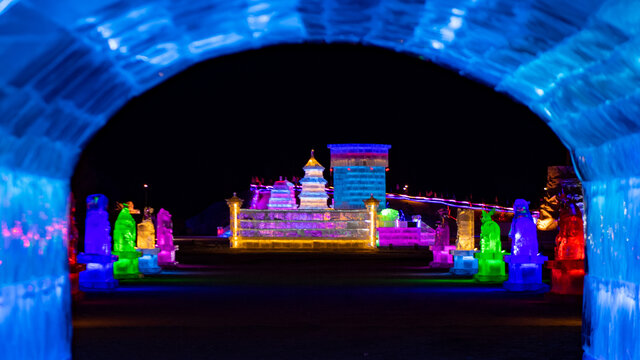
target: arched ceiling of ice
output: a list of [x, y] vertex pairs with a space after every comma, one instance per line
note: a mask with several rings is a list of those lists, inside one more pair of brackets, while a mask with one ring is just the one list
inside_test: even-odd
[[[584, 162], [591, 156], [602, 156], [601, 147], [629, 146], [618, 144], [621, 138], [640, 137], [639, 107], [640, 61], [640, 2], [636, 0], [605, 1], [597, 0], [342, 0], [159, 0], [116, 1], [110, 0], [0, 0], [0, 137], [0, 165], [56, 177], [68, 177], [83, 145], [127, 100], [197, 62], [216, 56], [274, 44], [306, 42], [349, 42], [379, 46], [425, 58], [509, 94], [535, 111]], [[617, 176], [620, 164], [599, 164], [598, 172]]]

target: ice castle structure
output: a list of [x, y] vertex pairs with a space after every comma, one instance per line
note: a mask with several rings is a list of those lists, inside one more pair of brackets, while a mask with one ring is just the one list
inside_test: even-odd
[[511, 254], [504, 256], [504, 261], [508, 264], [509, 270], [508, 279], [503, 284], [504, 288], [511, 291], [547, 291], [549, 286], [542, 282], [542, 264], [549, 258], [538, 253], [537, 229], [528, 207], [528, 202], [522, 199], [517, 199], [514, 203], [513, 209], [514, 214], [509, 235], [512, 241]]
[[334, 197], [334, 208], [339, 209], [363, 209], [363, 201], [372, 196], [380, 201], [379, 210], [386, 208], [386, 172], [388, 165], [388, 153], [391, 146], [378, 144], [328, 144], [331, 154], [331, 166], [333, 173]]
[[89, 195], [86, 199], [86, 216], [84, 246], [84, 252], [78, 255], [78, 262], [86, 264], [86, 269], [79, 274], [79, 283], [80, 289], [84, 291], [107, 290], [113, 289], [117, 287], [118, 281], [114, 279], [113, 272], [113, 263], [119, 258], [111, 253], [111, 228], [109, 220], [109, 215], [107, 211], [108, 199], [102, 194]]
[[[79, 155], [90, 139], [124, 103], [199, 62], [219, 56], [278, 44], [319, 43], [350, 43], [381, 47], [436, 63], [506, 94], [525, 105], [540, 117], [569, 149], [576, 172], [583, 185], [586, 212], [585, 237], [587, 272], [584, 281], [583, 346], [585, 359], [640, 359], [640, 101], [638, 61], [640, 54], [640, 3], [636, 0], [550, 0], [482, 1], [454, 0], [404, 1], [264, 0], [260, 2], [229, 0], [219, 7], [206, 0], [178, 1], [156, 0], [122, 1], [110, 0], [78, 1], [0, 0], [0, 33], [3, 39], [0, 60], [0, 134], [0, 224], [4, 241], [0, 246], [0, 284], [3, 304], [0, 337], [7, 346], [0, 346], [0, 359], [67, 359], [71, 357], [70, 304], [66, 241], [66, 223], [71, 177]], [[374, 125], [362, 122], [369, 132], [384, 131]], [[428, 122], [416, 123], [417, 131], [428, 131]]]
[[[277, 210], [280, 209], [282, 210], [287, 209], [297, 209], [295, 190], [295, 185], [287, 180], [282, 180], [282, 176], [278, 181], [275, 182], [271, 191], [267, 207], [269, 209]], [[256, 195], [259, 193], [256, 189]], [[256, 204], [252, 201], [252, 205]]]
[[480, 251], [474, 254], [478, 262], [478, 272], [474, 275], [474, 279], [480, 282], [502, 282], [506, 280], [504, 256], [502, 250], [501, 237], [501, 233], [499, 225], [491, 218], [495, 211], [494, 209], [489, 212], [483, 210], [481, 218]]
[[138, 260], [138, 268], [140, 273], [145, 274], [156, 274], [162, 271], [158, 264], [158, 253], [160, 252], [160, 248], [156, 247], [156, 239], [155, 228], [151, 217], [152, 209], [146, 206], [143, 211], [143, 220], [137, 226], [137, 249], [141, 254]]
[[114, 276], [117, 279], [132, 279], [139, 278], [141, 275], [139, 271], [138, 260], [141, 254], [136, 251], [136, 223], [130, 212], [129, 208], [125, 206], [119, 213], [114, 226], [114, 233], [113, 237], [114, 243], [112, 254], [118, 256], [118, 260], [113, 264]]
[[[299, 181], [302, 185], [302, 189], [299, 195], [300, 202], [299, 209], [313, 209], [320, 210], [329, 208], [327, 204], [328, 196], [325, 188], [327, 181], [323, 176], [324, 167], [315, 159], [313, 150], [312, 149], [310, 158], [303, 168], [305, 172], [305, 176]], [[361, 199], [362, 202], [365, 199]]]

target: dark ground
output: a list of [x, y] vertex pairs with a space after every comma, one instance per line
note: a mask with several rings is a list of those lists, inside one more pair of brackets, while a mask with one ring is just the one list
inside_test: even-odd
[[84, 299], [74, 304], [73, 317], [74, 332], [73, 347], [74, 359], [419, 359], [581, 359], [581, 299], [556, 297], [545, 294], [508, 293], [498, 285], [477, 285], [467, 278], [452, 278], [424, 268], [432, 256], [425, 250], [333, 253], [262, 253], [235, 251], [185, 243], [176, 255], [181, 268], [135, 281], [123, 281], [117, 291], [110, 293], [86, 293]]

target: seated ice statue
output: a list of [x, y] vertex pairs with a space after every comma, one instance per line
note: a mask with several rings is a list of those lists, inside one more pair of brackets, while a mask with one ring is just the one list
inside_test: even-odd
[[528, 204], [525, 200], [519, 199], [515, 201], [513, 208], [514, 214], [509, 235], [512, 241], [512, 254], [504, 256], [505, 262], [509, 263], [509, 275], [508, 280], [502, 284], [507, 290], [516, 291], [544, 291], [548, 290], [548, 285], [542, 283], [542, 275], [541, 271], [542, 265], [549, 258], [538, 254], [537, 229], [529, 210]]
[[136, 224], [130, 212], [133, 207], [132, 203], [128, 204], [121, 204], [121, 209], [115, 223], [113, 239], [114, 241], [113, 254], [118, 256], [118, 261], [115, 262], [113, 267], [114, 271], [114, 277], [118, 279], [135, 278], [140, 277], [138, 266], [138, 258], [141, 254], [136, 251]]
[[141, 223], [137, 224], [137, 250], [141, 253], [141, 257], [138, 260], [139, 270], [143, 275], [160, 273], [162, 269], [158, 266], [158, 254], [161, 250], [156, 247], [156, 237], [154, 225], [151, 216], [153, 209], [145, 206], [144, 211], [144, 217]]
[[474, 275], [474, 279], [481, 282], [501, 282], [506, 279], [505, 270], [505, 264], [503, 260], [503, 256], [500, 236], [501, 232], [498, 224], [492, 220], [492, 216], [495, 212], [495, 208], [489, 212], [483, 211], [481, 216], [480, 253], [476, 253], [475, 256], [479, 261], [478, 268], [478, 273]]
[[161, 266], [174, 266], [178, 264], [175, 260], [175, 253], [179, 246], [173, 244], [173, 229], [172, 216], [166, 209], [160, 209], [157, 216], [157, 244], [160, 249], [160, 253], [158, 255], [158, 264]]

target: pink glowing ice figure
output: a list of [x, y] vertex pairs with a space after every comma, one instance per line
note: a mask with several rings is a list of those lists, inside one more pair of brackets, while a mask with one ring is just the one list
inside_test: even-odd
[[456, 248], [455, 245], [450, 245], [450, 231], [447, 221], [450, 216], [450, 212], [448, 208], [438, 210], [438, 212], [441, 217], [440, 224], [437, 225], [435, 236], [435, 244], [429, 248], [433, 251], [433, 260], [429, 266], [433, 268], [449, 268], [453, 266], [453, 256], [449, 253]]
[[173, 244], [173, 224], [171, 218], [172, 217], [170, 213], [164, 209], [160, 209], [157, 216], [157, 230], [156, 228], [157, 245], [160, 249], [160, 253], [158, 255], [158, 264], [161, 266], [167, 266], [176, 265], [175, 256], [175, 252], [179, 247]]
[[523, 255], [536, 256], [538, 253], [537, 230], [532, 216], [529, 210], [529, 206], [528, 202], [522, 199], [517, 199], [514, 204], [514, 215], [509, 236], [512, 240], [512, 255]]

